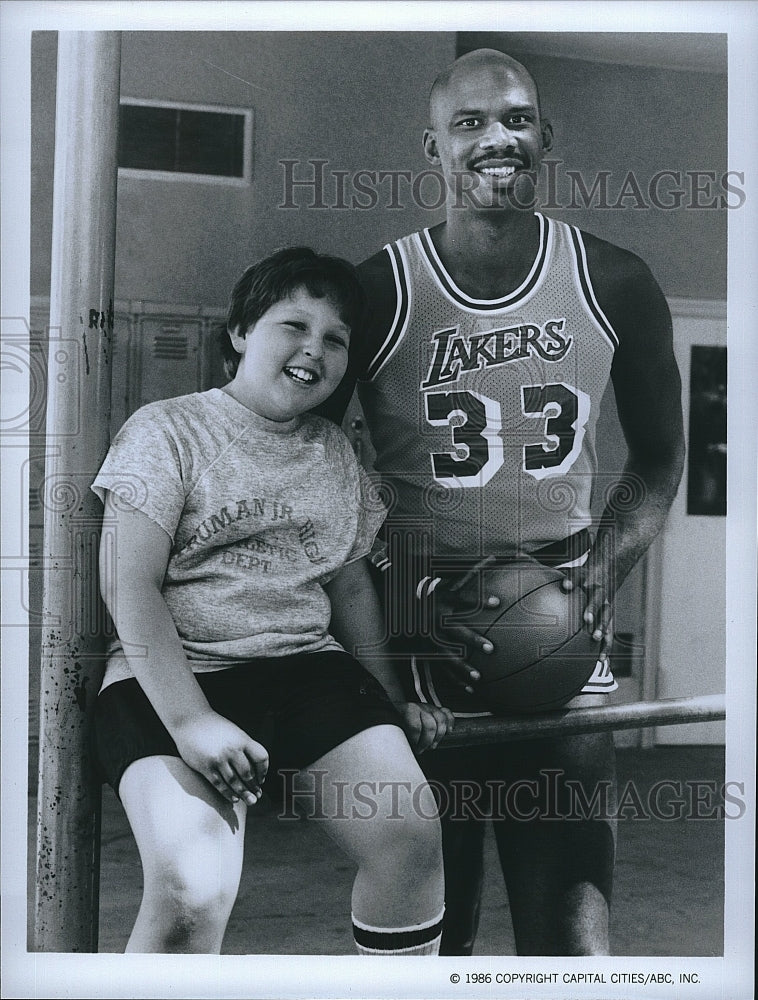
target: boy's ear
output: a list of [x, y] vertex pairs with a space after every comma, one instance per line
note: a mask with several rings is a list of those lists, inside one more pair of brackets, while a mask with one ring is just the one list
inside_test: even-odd
[[227, 331], [234, 350], [241, 354], [244, 352], [245, 338], [245, 334], [240, 332], [240, 326], [232, 328], [227, 327]]
[[440, 159], [438, 151], [435, 133], [431, 128], [427, 128], [424, 132], [422, 141], [425, 155], [427, 160], [431, 163], [436, 165], [440, 165]]

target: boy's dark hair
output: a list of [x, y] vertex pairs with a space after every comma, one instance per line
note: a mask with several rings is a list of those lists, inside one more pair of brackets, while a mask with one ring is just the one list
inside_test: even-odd
[[234, 286], [228, 308], [226, 324], [219, 331], [218, 338], [226, 376], [231, 379], [236, 373], [240, 357], [231, 344], [228, 332], [237, 329], [243, 334], [275, 304], [301, 288], [316, 298], [327, 298], [335, 307], [342, 321], [354, 332], [362, 323], [365, 307], [365, 296], [354, 266], [342, 258], [319, 254], [307, 247], [289, 247], [278, 251], [248, 267]]

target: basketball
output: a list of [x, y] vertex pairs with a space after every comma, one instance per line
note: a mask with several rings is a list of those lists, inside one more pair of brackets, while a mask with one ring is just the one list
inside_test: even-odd
[[[586, 598], [581, 588], [567, 592], [561, 588], [562, 572], [529, 559], [521, 559], [485, 570], [461, 594], [477, 602], [477, 609], [465, 618], [455, 618], [488, 638], [495, 647], [492, 653], [470, 652], [466, 660], [481, 673], [476, 689], [492, 712], [503, 714], [548, 710], [560, 707], [580, 691], [594, 670], [600, 646], [583, 627], [582, 617]], [[499, 607], [489, 608], [483, 604], [491, 594], [500, 598]]]

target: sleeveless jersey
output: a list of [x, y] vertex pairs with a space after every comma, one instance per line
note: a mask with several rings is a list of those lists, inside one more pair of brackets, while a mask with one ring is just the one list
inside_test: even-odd
[[519, 288], [496, 300], [477, 300], [461, 292], [443, 266], [427, 229], [386, 246], [395, 278], [396, 308], [393, 324], [359, 383], [359, 397], [367, 419], [392, 520], [405, 525], [407, 541], [425, 539], [422, 546], [436, 557], [452, 556], [470, 564], [485, 556], [532, 552], [589, 528], [593, 478], [596, 471], [595, 427], [618, 339], [595, 298], [580, 230], [537, 213], [540, 234], [539, 251], [528, 275]]

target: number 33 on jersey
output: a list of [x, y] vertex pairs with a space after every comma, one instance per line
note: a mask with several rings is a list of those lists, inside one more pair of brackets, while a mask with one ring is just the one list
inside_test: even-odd
[[427, 229], [387, 246], [395, 280], [396, 306], [394, 322], [359, 386], [360, 400], [373, 431], [377, 469], [390, 484], [391, 516], [433, 532], [435, 552], [467, 552], [472, 558], [521, 550], [531, 551], [589, 526], [593, 476], [596, 471], [595, 432], [600, 403], [608, 383], [617, 337], [594, 297], [580, 231], [539, 214], [540, 249], [525, 282], [507, 296], [494, 300], [475, 300], [458, 289], [439, 258]]

